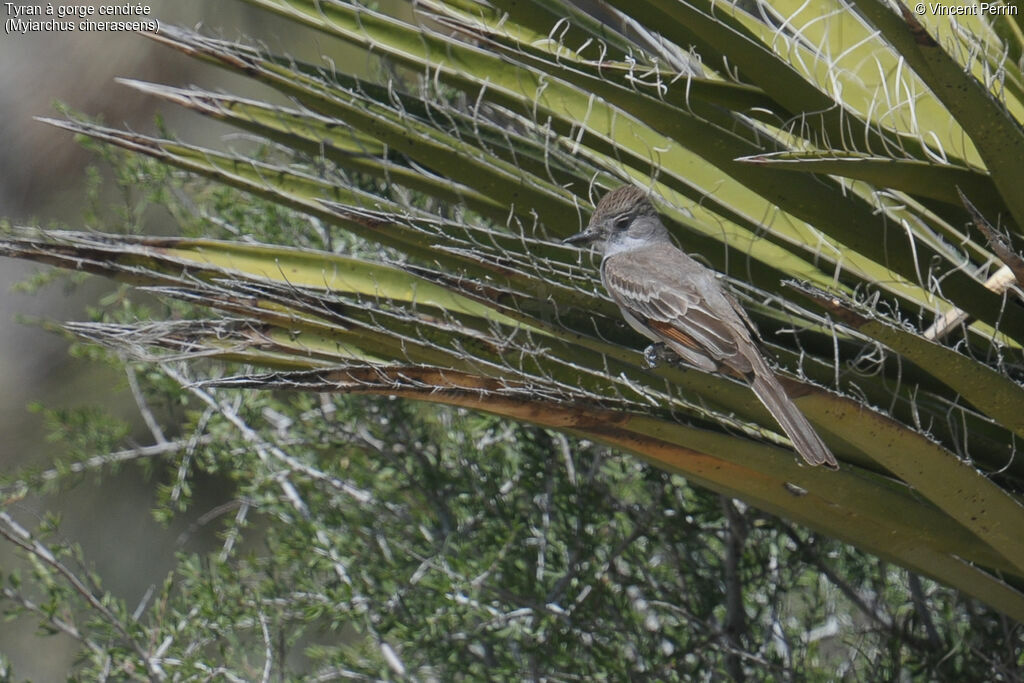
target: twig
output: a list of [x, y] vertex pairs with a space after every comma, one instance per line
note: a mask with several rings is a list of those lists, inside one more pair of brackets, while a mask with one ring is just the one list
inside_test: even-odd
[[268, 683], [271, 678], [273, 667], [273, 650], [270, 633], [267, 623], [266, 616], [261, 608], [258, 615], [262, 639], [264, 644], [265, 660], [261, 681]]
[[[1011, 248], [1007, 239], [996, 231], [958, 188], [960, 198], [976, 226], [985, 236], [991, 249], [1001, 261], [1005, 264], [986, 280], [983, 286], [998, 294], [1004, 293], [1013, 285], [1021, 286], [1024, 282], [1024, 259]], [[968, 320], [970, 314], [958, 308], [952, 308], [923, 333], [926, 339], [937, 340], [945, 336], [956, 327]]]
[[137, 379], [135, 371], [125, 355], [121, 353], [121, 359], [126, 375], [130, 389], [142, 417], [154, 438], [157, 444], [165, 444], [167, 440], [158, 422], [155, 418], [142, 391]]
[[[8, 495], [13, 491], [26, 488], [34, 481], [45, 482], [56, 480], [68, 472], [78, 474], [99, 469], [105, 466], [174, 453], [186, 449], [194, 440], [174, 440], [154, 445], [140, 447], [94, 456], [85, 460], [72, 463], [65, 468], [59, 469], [49, 469], [38, 474], [27, 480], [20, 480], [0, 488], [0, 494]], [[200, 445], [204, 445], [213, 441], [213, 437], [208, 434], [195, 440]]]
[[943, 646], [942, 641], [933, 621], [925, 598], [923, 589], [919, 577], [912, 572], [908, 571], [908, 581], [912, 602], [915, 610], [925, 629], [930, 644], [935, 652], [939, 652]]
[[5, 598], [18, 604], [37, 615], [56, 630], [61, 632], [84, 644], [97, 654], [104, 654], [104, 650], [97, 644], [84, 636], [73, 623], [65, 621], [44, 610], [31, 600], [8, 587], [4, 587], [0, 592]]
[[1024, 286], [1024, 258], [1014, 250], [1008, 237], [996, 230], [974, 205], [970, 202], [961, 190], [957, 188], [959, 197], [970, 215], [975, 226], [984, 236], [990, 248], [1012, 273], [1013, 278], [1018, 286]]
[[739, 571], [739, 565], [742, 558], [746, 534], [742, 517], [730, 498], [721, 495], [720, 500], [727, 524], [725, 544], [726, 548], [725, 566], [726, 612], [724, 627], [724, 633], [727, 643], [735, 651], [726, 653], [726, 666], [733, 681], [742, 681], [744, 677], [743, 668], [739, 658], [735, 656], [736, 652], [742, 651], [741, 643], [746, 632], [746, 617], [743, 605], [743, 587]]
[[818, 553], [796, 533], [795, 529], [776, 517], [776, 522], [797, 547], [805, 559], [818, 568], [827, 579], [842, 592], [844, 596], [860, 610], [867, 617], [889, 635], [918, 649], [928, 650], [927, 643], [904, 632], [869, 605], [856, 589], [836, 573], [831, 566], [824, 562]]
[[131, 636], [115, 614], [108, 609], [98, 597], [94, 595], [78, 576], [56, 558], [48, 548], [34, 539], [29, 532], [5, 512], [0, 512], [0, 535], [15, 545], [57, 571], [86, 601], [103, 619], [109, 623], [132, 648], [145, 664], [152, 680], [164, 680], [166, 675], [158, 663]]

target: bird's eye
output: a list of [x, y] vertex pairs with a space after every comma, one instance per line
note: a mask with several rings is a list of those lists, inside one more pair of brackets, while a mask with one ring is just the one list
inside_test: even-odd
[[625, 231], [629, 226], [631, 222], [631, 217], [627, 215], [618, 218], [614, 221], [613, 226], [615, 230], [620, 231]]

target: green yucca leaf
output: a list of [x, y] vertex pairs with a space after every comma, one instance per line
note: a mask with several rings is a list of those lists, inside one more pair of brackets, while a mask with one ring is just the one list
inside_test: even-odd
[[774, 169], [838, 175], [868, 182], [874, 185], [892, 188], [910, 194], [963, 208], [955, 192], [959, 187], [985, 215], [996, 216], [1007, 213], [1007, 207], [989, 175], [974, 169], [926, 161], [898, 159], [854, 153], [843, 153], [830, 150], [817, 152], [789, 152], [754, 156], [743, 160], [750, 163], [764, 164]]
[[883, 3], [872, 0], [857, 0], [856, 5], [902, 55], [969, 135], [1008, 207], [1016, 225], [1024, 227], [1024, 196], [1019, 191], [1020, 160], [1024, 157], [1024, 130], [1021, 103], [1009, 101], [997, 102], [987, 86], [965, 70], [933, 37], [909, 10], [901, 6], [902, 16], [895, 13]]
[[[696, 154], [687, 162], [688, 153], [655, 135], [646, 126], [632, 127], [625, 136], [615, 122], [615, 109], [604, 106], [584, 89], [570, 87], [563, 81], [547, 81], [543, 87], [532, 69], [510, 73], [493, 64], [494, 57], [466, 44], [443, 41], [441, 37], [363, 8], [336, 3], [316, 8], [315, 3], [296, 0], [251, 0], [255, 3], [357, 45], [383, 50], [393, 58], [416, 69], [429, 69], [466, 92], [479, 92], [501, 105], [518, 96], [529, 99], [547, 115], [565, 120], [568, 133], [573, 127], [571, 120], [582, 121], [592, 134], [580, 140], [602, 154], [595, 141], [614, 141], [617, 155], [632, 149], [645, 168], [650, 149], [662, 149], [659, 160], [662, 175], [667, 177], [673, 170], [699, 168]], [[946, 259], [946, 255], [921, 244], [908, 244], [903, 233], [890, 229], [869, 204], [832, 185], [831, 190], [841, 209], [822, 199], [824, 188], [812, 179], [798, 192], [774, 173], [749, 173], [731, 159], [761, 151], [738, 145], [735, 139], [712, 137], [727, 145], [728, 154], [712, 161], [727, 166], [763, 194], [760, 211], [749, 211], [750, 216], [770, 210], [765, 198], [801, 218], [810, 220], [850, 251], [853, 269], [861, 268], [870, 282], [887, 283], [892, 277], [857, 260], [859, 253], [884, 267], [880, 270], [901, 274], [910, 281], [919, 280], [932, 258]], [[1003, 309], [999, 298], [962, 270], [954, 270], [946, 276], [947, 296], [993, 328]], [[808, 232], [780, 217], [772, 232], [777, 235], [791, 225], [799, 231], [789, 237], [794, 246], [809, 244]], [[756, 257], [765, 240], [751, 240], [748, 233], [736, 227], [731, 238]], [[1002, 320], [1001, 330], [1017, 340], [1024, 339], [1024, 322]], [[695, 132], [686, 139], [699, 142], [707, 154], [715, 148]], [[821, 259], [839, 256], [827, 250], [815, 254]], [[676, 111], [674, 119], [693, 118], [686, 112]], [[651, 116], [661, 122], [667, 118], [667, 113]], [[639, 102], [651, 99], [632, 93]], [[712, 194], [709, 182], [701, 192]], [[918, 301], [925, 301], [930, 295], [920, 294]], [[570, 234], [572, 227], [554, 234]], [[702, 132], [713, 132], [713, 128], [701, 127]], [[725, 180], [719, 176], [716, 185]]]
[[[656, 383], [645, 387], [635, 370], [610, 358], [589, 358], [583, 348], [558, 339], [520, 341], [516, 364], [506, 361], [513, 336], [492, 326], [486, 334], [459, 324], [455, 318], [436, 322], [437, 307], [491, 316], [487, 310], [453, 300], [442, 291], [411, 284], [413, 278], [399, 270], [339, 257], [319, 263], [314, 253], [255, 245], [237, 245], [209, 240], [163, 240], [147, 255], [144, 240], [137, 239], [135, 249], [123, 250], [106, 245], [113, 260], [121, 260], [126, 252], [136, 279], [143, 264], [162, 270], [180, 268], [193, 281], [210, 280], [211, 287], [163, 292], [237, 314], [248, 313], [263, 324], [254, 326], [236, 325], [234, 335], [217, 326], [216, 334], [202, 333], [187, 341], [177, 327], [164, 338], [148, 329], [144, 338], [181, 353], [188, 349], [193, 356], [213, 354], [226, 359], [246, 359], [246, 351], [308, 359], [311, 364], [339, 363], [353, 357], [372, 357], [456, 368], [475, 375], [536, 384], [552, 395], [579, 396], [579, 400], [627, 399], [636, 402], [634, 411], [650, 400], [660, 413], [670, 404], [687, 411], [686, 405], [673, 400], [674, 388], [705, 386], [701, 392], [707, 401], [723, 400], [727, 395], [707, 389], [708, 382], [735, 387], [739, 397], [747, 391], [727, 380], [695, 372], [680, 373], [675, 383], [658, 392]], [[807, 386], [808, 395], [795, 399], [808, 416], [868, 457], [867, 461], [894, 473], [994, 548], [1007, 548], [1003, 528], [993, 520], [1024, 520], [1024, 507], [940, 447], [852, 401]], [[378, 302], [420, 301], [434, 308], [424, 311], [390, 311], [379, 303], [371, 306], [327, 302], [303, 293], [310, 286], [333, 293], [368, 295]], [[641, 434], [673, 441], [673, 422], [647, 423]], [[795, 471], [785, 480], [797, 483], [817, 495], [823, 495], [821, 477], [816, 473], [813, 485]], [[251, 284], [229, 278], [231, 273], [248, 273], [256, 279], [281, 285]], [[970, 501], [951, 494], [950, 487], [966, 485], [974, 492]], [[634, 378], [608, 385], [608, 378], [628, 370]], [[686, 431], [685, 448], [701, 450], [693, 434]], [[115, 340], [128, 346], [143, 344], [119, 332]], [[210, 269], [206, 275], [184, 265], [190, 260]], [[699, 468], [682, 468], [691, 476], [708, 476]], [[1008, 559], [1024, 575], [1022, 560], [1012, 555]], [[604, 369], [589, 374], [585, 369], [603, 365]], [[590, 437], [605, 438], [604, 433], [589, 431]], [[573, 363], [561, 367], [555, 362], [560, 358]]]
[[845, 324], [877, 340], [933, 374], [964, 398], [1019, 435], [1024, 436], [1024, 414], [1020, 409], [1024, 404], [1024, 387], [996, 371], [948, 348], [923, 338], [918, 334], [872, 314], [864, 314], [856, 305], [825, 292], [804, 290]]
[[391, 146], [387, 141], [371, 137], [340, 125], [337, 119], [323, 117], [311, 112], [305, 112], [269, 105], [256, 101], [192, 89], [181, 89], [121, 79], [123, 83], [144, 92], [164, 98], [203, 114], [220, 119], [261, 136], [291, 150], [325, 158], [343, 166], [379, 177], [415, 190], [430, 194], [450, 203], [463, 203], [474, 211], [495, 220], [502, 220], [508, 213], [498, 201], [466, 186], [453, 182], [442, 174], [429, 175], [383, 157]]

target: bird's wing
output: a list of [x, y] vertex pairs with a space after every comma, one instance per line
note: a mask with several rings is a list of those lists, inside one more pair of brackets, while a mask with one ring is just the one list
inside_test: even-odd
[[750, 365], [739, 347], [744, 343], [751, 343], [743, 322], [716, 280], [712, 272], [673, 247], [662, 246], [619, 253], [609, 257], [602, 263], [602, 275], [607, 289], [618, 305], [672, 347], [672, 341], [712, 361], [716, 367], [731, 369], [743, 375], [750, 371]]
[[748, 327], [752, 325], [742, 308], [722, 288], [711, 271], [671, 246], [659, 245], [611, 255], [602, 262], [602, 278], [608, 291], [629, 319], [644, 326], [651, 336], [665, 342], [683, 358], [705, 369], [727, 370], [749, 381], [756, 394], [793, 442], [797, 451], [810, 464], [838, 467], [834, 456], [804, 415], [789, 397], [755, 345]]

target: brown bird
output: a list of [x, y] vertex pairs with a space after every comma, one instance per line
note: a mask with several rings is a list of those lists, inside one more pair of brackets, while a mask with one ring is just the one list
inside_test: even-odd
[[628, 323], [639, 332], [656, 343], [644, 352], [652, 365], [666, 346], [689, 364], [708, 372], [724, 372], [745, 380], [792, 441], [797, 451], [807, 463], [838, 468], [836, 459], [806, 418], [788, 396], [755, 344], [753, 324], [737, 301], [722, 287], [715, 273], [676, 247], [645, 192], [634, 186], [623, 186], [609, 193], [601, 199], [585, 230], [566, 239], [564, 243], [594, 243], [603, 247], [601, 270], [602, 282]]

